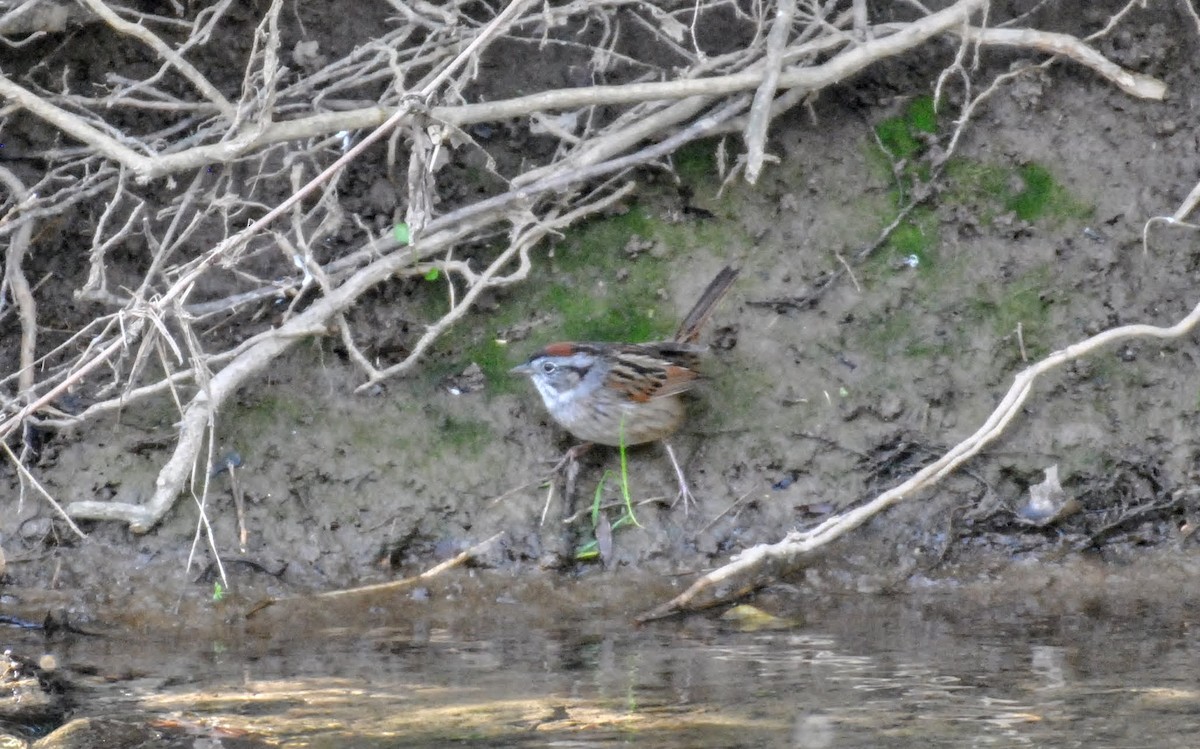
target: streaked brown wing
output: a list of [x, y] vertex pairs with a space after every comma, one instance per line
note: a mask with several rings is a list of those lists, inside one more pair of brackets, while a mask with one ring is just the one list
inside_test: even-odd
[[617, 361], [608, 374], [605, 382], [605, 386], [626, 393], [632, 401], [645, 402], [655, 398], [670, 396], [686, 391], [695, 385], [700, 376], [694, 367], [701, 349], [672, 342], [622, 346]]

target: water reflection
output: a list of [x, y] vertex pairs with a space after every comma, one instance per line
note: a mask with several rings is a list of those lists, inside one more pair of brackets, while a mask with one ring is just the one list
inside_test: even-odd
[[1186, 605], [1153, 618], [1113, 610], [1031, 615], [1019, 608], [974, 607], [955, 596], [904, 598], [857, 597], [819, 602], [773, 598], [758, 601], [794, 622], [785, 630], [741, 631], [709, 615], [635, 628], [627, 611], [578, 608], [533, 612], [527, 603], [441, 606], [435, 590], [428, 603], [408, 599], [351, 611], [276, 611], [273, 619], [248, 625], [214, 627], [207, 635], [146, 633], [135, 638], [74, 638], [50, 648], [90, 686], [80, 711], [88, 715], [160, 717], [245, 731], [296, 747], [576, 746], [741, 747], [1077, 746], [1191, 746], [1199, 726], [1198, 655]]

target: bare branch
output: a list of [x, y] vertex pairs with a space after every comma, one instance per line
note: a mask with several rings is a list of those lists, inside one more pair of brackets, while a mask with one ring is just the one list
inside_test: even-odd
[[[37, 336], [37, 323], [36, 304], [22, 268], [24, 256], [32, 238], [34, 223], [25, 221], [12, 237], [5, 254], [4, 284], [9, 290], [17, 307], [22, 332], [21, 336], [18, 389], [21, 398], [26, 400], [30, 398], [34, 381], [34, 364]], [[20, 204], [29, 202], [30, 197], [23, 183], [8, 168], [0, 167], [0, 179]]]
[[85, 6], [118, 32], [135, 37], [151, 48], [164, 60], [172, 65], [227, 118], [233, 118], [234, 106], [193, 66], [156, 35], [151, 32], [147, 27], [124, 20], [101, 0], [78, 0]]
[[153, 174], [156, 170], [156, 160], [139, 154], [86, 122], [82, 118], [59, 107], [13, 82], [10, 78], [0, 73], [0, 95], [14, 102], [68, 135], [96, 149], [103, 155], [128, 167], [137, 174]]
[[775, 20], [767, 39], [767, 53], [763, 80], [756, 92], [751, 106], [747, 127], [747, 161], [745, 179], [751, 184], [756, 184], [762, 168], [765, 151], [765, 144], [771, 112], [771, 104], [775, 97], [784, 50], [796, 10], [796, 0], [780, 0], [777, 7]]
[[1135, 97], [1156, 100], [1162, 100], [1166, 93], [1166, 85], [1153, 77], [1127, 71], [1110, 61], [1093, 48], [1076, 38], [1065, 34], [1025, 29], [971, 28], [964, 31], [970, 39], [986, 45], [1013, 46], [1032, 49], [1052, 54], [1065, 56], [1091, 69], [1127, 93]]

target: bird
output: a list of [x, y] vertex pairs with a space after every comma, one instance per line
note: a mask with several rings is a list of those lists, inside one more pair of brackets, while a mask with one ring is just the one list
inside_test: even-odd
[[595, 444], [622, 447], [662, 441], [676, 473], [680, 488], [678, 499], [683, 499], [686, 511], [693, 498], [668, 438], [680, 428], [686, 416], [682, 394], [702, 381], [699, 366], [706, 347], [697, 344], [701, 330], [739, 275], [739, 271], [727, 265], [714, 277], [670, 340], [644, 343], [558, 342], [549, 344], [512, 369], [511, 373], [530, 377], [552, 419], [583, 443], [570, 451], [564, 462]]

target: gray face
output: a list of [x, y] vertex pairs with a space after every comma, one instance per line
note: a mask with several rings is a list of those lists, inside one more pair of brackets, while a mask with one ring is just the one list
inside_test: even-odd
[[542, 397], [545, 404], [552, 411], [558, 406], [567, 404], [579, 395], [579, 387], [582, 382], [586, 386], [595, 380], [598, 385], [601, 374], [595, 366], [596, 358], [591, 352], [578, 351], [569, 355], [560, 356], [541, 353], [533, 356], [524, 364], [514, 368], [511, 372], [529, 375]]

